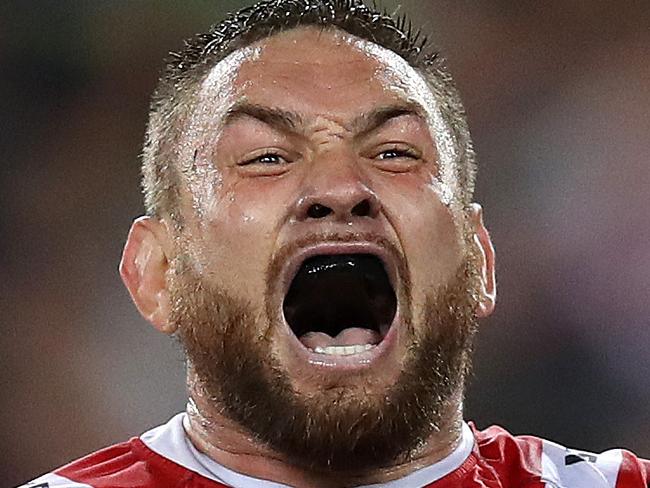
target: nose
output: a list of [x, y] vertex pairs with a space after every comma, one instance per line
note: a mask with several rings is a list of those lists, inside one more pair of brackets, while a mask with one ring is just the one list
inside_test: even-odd
[[361, 218], [375, 218], [380, 212], [380, 203], [376, 194], [362, 179], [357, 169], [351, 164], [344, 163], [332, 164], [322, 161], [319, 168], [308, 176], [304, 187], [305, 189], [298, 200], [295, 210], [295, 218], [302, 221], [324, 219], [345, 222], [352, 222]]

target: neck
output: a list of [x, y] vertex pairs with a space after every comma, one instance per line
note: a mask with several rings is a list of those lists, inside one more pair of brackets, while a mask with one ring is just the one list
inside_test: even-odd
[[296, 465], [281, 454], [263, 444], [241, 426], [230, 420], [206, 398], [196, 392], [192, 392], [191, 398], [188, 404], [188, 420], [185, 426], [188, 437], [198, 450], [220, 464], [236, 472], [249, 476], [292, 486], [298, 486], [306, 488], [349, 487], [386, 482], [404, 477], [419, 469], [429, 466], [443, 459], [451, 454], [460, 441], [462, 424], [461, 401], [451, 402], [454, 405], [441, 428], [432, 435], [415, 451], [410, 454], [407, 459], [367, 472], [327, 472], [312, 470]]

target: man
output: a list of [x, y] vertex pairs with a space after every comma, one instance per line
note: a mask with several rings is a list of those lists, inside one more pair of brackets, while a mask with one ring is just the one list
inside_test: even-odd
[[131, 441], [105, 449], [34, 480], [30, 487], [356, 487], [647, 487], [650, 464], [618, 449], [598, 455], [572, 451], [538, 438], [512, 436], [498, 427], [481, 432], [462, 421], [463, 394], [478, 319], [491, 314], [495, 303], [494, 252], [478, 206], [472, 200], [476, 164], [461, 102], [438, 57], [412, 29], [353, 0], [273, 0], [240, 11], [206, 33], [190, 40], [183, 51], [173, 57], [154, 95], [143, 159], [146, 216], [133, 222], [119, 271], [140, 313], [160, 331], [178, 336], [186, 352], [190, 398], [187, 412]]

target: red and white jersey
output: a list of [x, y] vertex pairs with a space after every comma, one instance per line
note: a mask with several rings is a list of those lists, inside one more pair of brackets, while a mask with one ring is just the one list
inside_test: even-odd
[[[400, 479], [381, 484], [370, 485], [362, 488], [605, 488], [648, 488], [650, 484], [650, 462], [638, 458], [629, 452], [617, 449], [595, 454], [573, 450], [532, 436], [514, 436], [497, 426], [478, 432], [473, 426], [464, 424], [460, 444], [451, 455], [441, 461]], [[24, 488], [288, 488], [285, 485], [240, 474], [221, 465], [196, 450], [187, 437], [183, 425], [185, 414], [179, 414], [165, 424], [127, 442], [103, 449], [45, 475], [27, 484]]]

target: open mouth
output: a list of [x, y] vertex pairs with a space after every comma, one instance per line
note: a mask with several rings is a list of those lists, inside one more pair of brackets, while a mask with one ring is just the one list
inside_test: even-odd
[[396, 313], [397, 305], [396, 295], [383, 263], [379, 257], [370, 254], [314, 255], [304, 261], [292, 281], [283, 303], [283, 310], [286, 322], [303, 345], [316, 353], [334, 355], [349, 355], [362, 353], [373, 348], [383, 340], [390, 328]]

